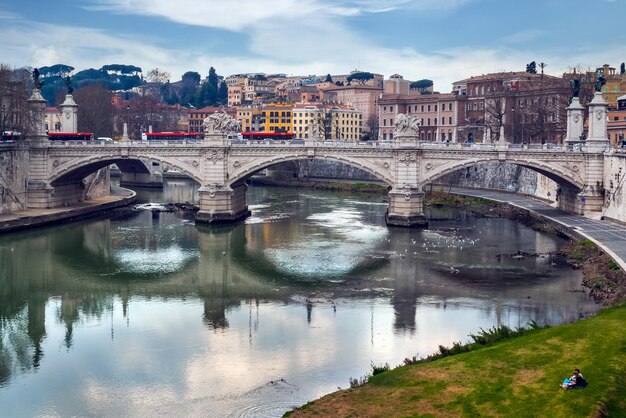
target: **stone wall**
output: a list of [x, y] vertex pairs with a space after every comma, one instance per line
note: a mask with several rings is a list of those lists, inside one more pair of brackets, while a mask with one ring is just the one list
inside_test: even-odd
[[268, 169], [268, 174], [273, 178], [282, 180], [295, 179], [300, 180], [327, 181], [340, 181], [344, 180], [383, 183], [381, 180], [358, 168], [345, 164], [329, 161], [312, 159], [310, 160], [292, 161], [278, 164], [273, 166]]
[[605, 202], [602, 214], [604, 217], [626, 223], [626, 154], [619, 153], [615, 153], [605, 157], [604, 180], [603, 184], [605, 192]]
[[[536, 196], [550, 201], [554, 201], [557, 185], [554, 181], [532, 170], [517, 165], [506, 163], [483, 163], [460, 170], [438, 179], [437, 183], [441, 184], [464, 187], [492, 189], [497, 189]], [[358, 168], [336, 162], [320, 160], [307, 160], [305, 161], [295, 161], [278, 164], [268, 170], [270, 176], [275, 179], [285, 180], [294, 179], [300, 180], [357, 181], [383, 183], [373, 176]]]
[[481, 163], [455, 172], [447, 175], [439, 179], [437, 183], [448, 185], [465, 187], [491, 189], [496, 189], [536, 196], [543, 199], [553, 201], [556, 193], [557, 185], [555, 182], [531, 169], [525, 168], [518, 165], [506, 163]]
[[17, 144], [0, 144], [0, 214], [12, 213], [24, 209], [26, 205], [26, 188], [27, 170], [22, 168], [28, 167], [28, 151], [19, 148]]

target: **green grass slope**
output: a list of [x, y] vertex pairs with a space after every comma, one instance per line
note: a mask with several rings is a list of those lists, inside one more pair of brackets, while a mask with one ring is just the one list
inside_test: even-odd
[[[293, 417], [307, 416], [360, 417], [471, 417], [483, 416], [504, 417], [626, 417], [626, 304], [604, 310], [594, 317], [571, 324], [535, 330], [491, 345], [478, 347], [469, 352], [429, 362], [405, 366], [374, 376], [363, 386], [333, 393], [287, 414]], [[586, 389], [564, 390], [559, 387], [564, 378], [570, 376], [575, 367], [580, 368], [589, 384]]]

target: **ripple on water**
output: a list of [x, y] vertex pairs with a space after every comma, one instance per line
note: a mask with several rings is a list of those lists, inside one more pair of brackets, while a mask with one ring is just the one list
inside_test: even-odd
[[[233, 405], [233, 411], [224, 417], [280, 417], [286, 412], [293, 409], [306, 402], [304, 399], [299, 399], [298, 393], [301, 389], [296, 385], [292, 384], [283, 379], [269, 382], [233, 399], [233, 403], [243, 404], [245, 400], [245, 406], [238, 407]], [[272, 398], [272, 402], [267, 400]]]
[[139, 274], [170, 273], [180, 270], [185, 264], [193, 259], [197, 258], [199, 254], [197, 250], [187, 250], [175, 245], [168, 248], [151, 250], [145, 249], [124, 249], [117, 252], [113, 256], [115, 261], [124, 267], [124, 271]]

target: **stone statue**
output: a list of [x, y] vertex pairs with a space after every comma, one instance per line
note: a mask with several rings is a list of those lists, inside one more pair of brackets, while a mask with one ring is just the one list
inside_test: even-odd
[[73, 88], [71, 82], [71, 80], [69, 76], [67, 76], [64, 80], [65, 85], [67, 90], [67, 94], [70, 95], [73, 93]]
[[580, 89], [580, 80], [576, 79], [573, 79], [570, 81], [572, 90], [573, 97], [579, 97]]
[[419, 137], [419, 129], [420, 123], [419, 118], [415, 115], [411, 114], [407, 115], [402, 113], [397, 115], [394, 126], [395, 128], [393, 134], [393, 138], [409, 136], [413, 137]]
[[36, 68], [35, 67], [32, 73], [32, 76], [34, 83], [36, 89], [41, 90], [42, 87], [44, 83], [40, 79], [40, 73], [38, 69]]
[[203, 127], [205, 134], [225, 133], [234, 131], [238, 132], [240, 129], [240, 123], [224, 112], [215, 112], [204, 119], [203, 123]]
[[601, 72], [598, 72], [597, 76], [597, 80], [595, 84], [595, 91], [597, 92], [601, 92], [602, 87], [606, 84], [606, 80], [604, 76]]
[[309, 136], [310, 139], [320, 139], [319, 126], [317, 123], [311, 122], [309, 128], [310, 135]]

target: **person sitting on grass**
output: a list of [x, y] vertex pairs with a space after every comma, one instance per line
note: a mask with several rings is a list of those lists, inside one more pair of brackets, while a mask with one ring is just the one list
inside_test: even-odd
[[587, 383], [583, 376], [578, 368], [575, 368], [573, 376], [568, 379], [566, 378], [561, 386], [565, 389], [583, 388], [587, 386]]

